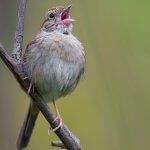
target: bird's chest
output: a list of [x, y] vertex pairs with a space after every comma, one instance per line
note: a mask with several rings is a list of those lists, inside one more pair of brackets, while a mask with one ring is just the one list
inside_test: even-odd
[[39, 91], [45, 98], [46, 99], [50, 100], [51, 99], [56, 99], [72, 90], [75, 87], [76, 81], [81, 71], [81, 68], [83, 68], [82, 63], [83, 59], [82, 48], [80, 44], [81, 43], [76, 44], [76, 41], [72, 40], [73, 41], [67, 41], [67, 39], [62, 40], [61, 37], [57, 37], [54, 41], [47, 39], [42, 42], [39, 49], [37, 48], [33, 49], [32, 52], [32, 59], [30, 62], [31, 67], [32, 65], [31, 72], [32, 80], [37, 87]]

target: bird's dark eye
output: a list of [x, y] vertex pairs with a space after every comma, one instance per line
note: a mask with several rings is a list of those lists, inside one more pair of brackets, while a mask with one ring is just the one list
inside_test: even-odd
[[52, 13], [50, 13], [49, 17], [52, 18], [54, 18], [54, 14]]

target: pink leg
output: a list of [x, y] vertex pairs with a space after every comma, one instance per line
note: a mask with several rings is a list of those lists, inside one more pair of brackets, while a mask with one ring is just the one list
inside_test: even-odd
[[56, 119], [55, 117], [54, 122], [57, 120], [59, 120], [59, 125], [55, 128], [53, 129], [53, 133], [54, 132], [60, 128], [61, 128], [63, 124], [62, 119], [60, 115], [59, 111], [54, 100], [53, 101], [54, 106], [56, 113]]
[[50, 127], [49, 126], [48, 133], [49, 136], [52, 130], [54, 132], [63, 126], [62, 118], [61, 117], [55, 102], [53, 99], [53, 104], [56, 112], [56, 116], [53, 122], [53, 123], [58, 120], [59, 122], [59, 123], [57, 127], [53, 129]]

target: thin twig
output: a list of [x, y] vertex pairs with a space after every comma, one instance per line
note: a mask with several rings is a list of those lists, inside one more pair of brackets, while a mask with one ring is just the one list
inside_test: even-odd
[[[24, 73], [22, 70], [22, 63], [21, 58], [22, 52], [23, 34], [24, 18], [25, 10], [26, 0], [19, 0], [19, 5], [18, 20], [16, 32], [15, 36], [14, 49], [13, 48], [12, 58], [8, 55], [1, 43], [0, 46], [0, 57], [12, 73], [24, 91], [28, 94], [28, 90], [30, 81], [28, 80], [24, 80]], [[81, 150], [80, 142], [73, 134], [68, 128], [67, 126], [63, 124], [62, 128], [61, 128], [56, 131], [55, 132], [64, 145], [68, 150]], [[45, 102], [41, 97], [37, 91], [35, 88], [34, 93], [31, 91], [29, 95], [36, 104], [46, 119], [48, 121], [52, 128], [56, 128], [58, 126], [58, 122], [54, 122], [54, 117], [51, 110]]]
[[22, 53], [22, 48], [23, 40], [24, 24], [24, 20], [26, 4], [26, 0], [19, 0], [19, 4], [18, 15], [18, 19], [15, 35], [14, 46], [12, 54], [12, 57], [16, 63], [20, 63], [21, 62], [21, 58], [20, 60]]
[[52, 141], [51, 144], [53, 147], [58, 147], [62, 149], [66, 149], [66, 148], [62, 142], [60, 141]]

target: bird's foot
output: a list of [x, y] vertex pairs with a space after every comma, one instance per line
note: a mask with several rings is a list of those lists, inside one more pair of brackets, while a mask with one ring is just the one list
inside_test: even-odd
[[28, 93], [29, 95], [32, 89], [33, 94], [34, 92], [34, 86], [31, 81], [28, 89]]
[[28, 93], [29, 95], [32, 87], [32, 83], [31, 81], [28, 89]]
[[[34, 88], [32, 84], [32, 82], [31, 80], [28, 90], [28, 94], [30, 94], [32, 88], [33, 90], [33, 94], [34, 92]], [[28, 77], [24, 77], [23, 80], [23, 81], [29, 79]]]
[[56, 116], [56, 117], [53, 122], [54, 124], [54, 122], [59, 121], [59, 123], [57, 127], [51, 130], [54, 132], [63, 126], [62, 118], [60, 116]]
[[57, 124], [59, 120], [59, 124], [57, 126], [57, 128], [56, 126], [53, 130], [50, 126], [48, 130], [48, 134], [49, 136], [51, 132], [55, 132], [56, 131], [63, 126], [62, 118], [60, 116], [56, 116], [56, 117], [53, 122], [54, 124], [57, 120]]

